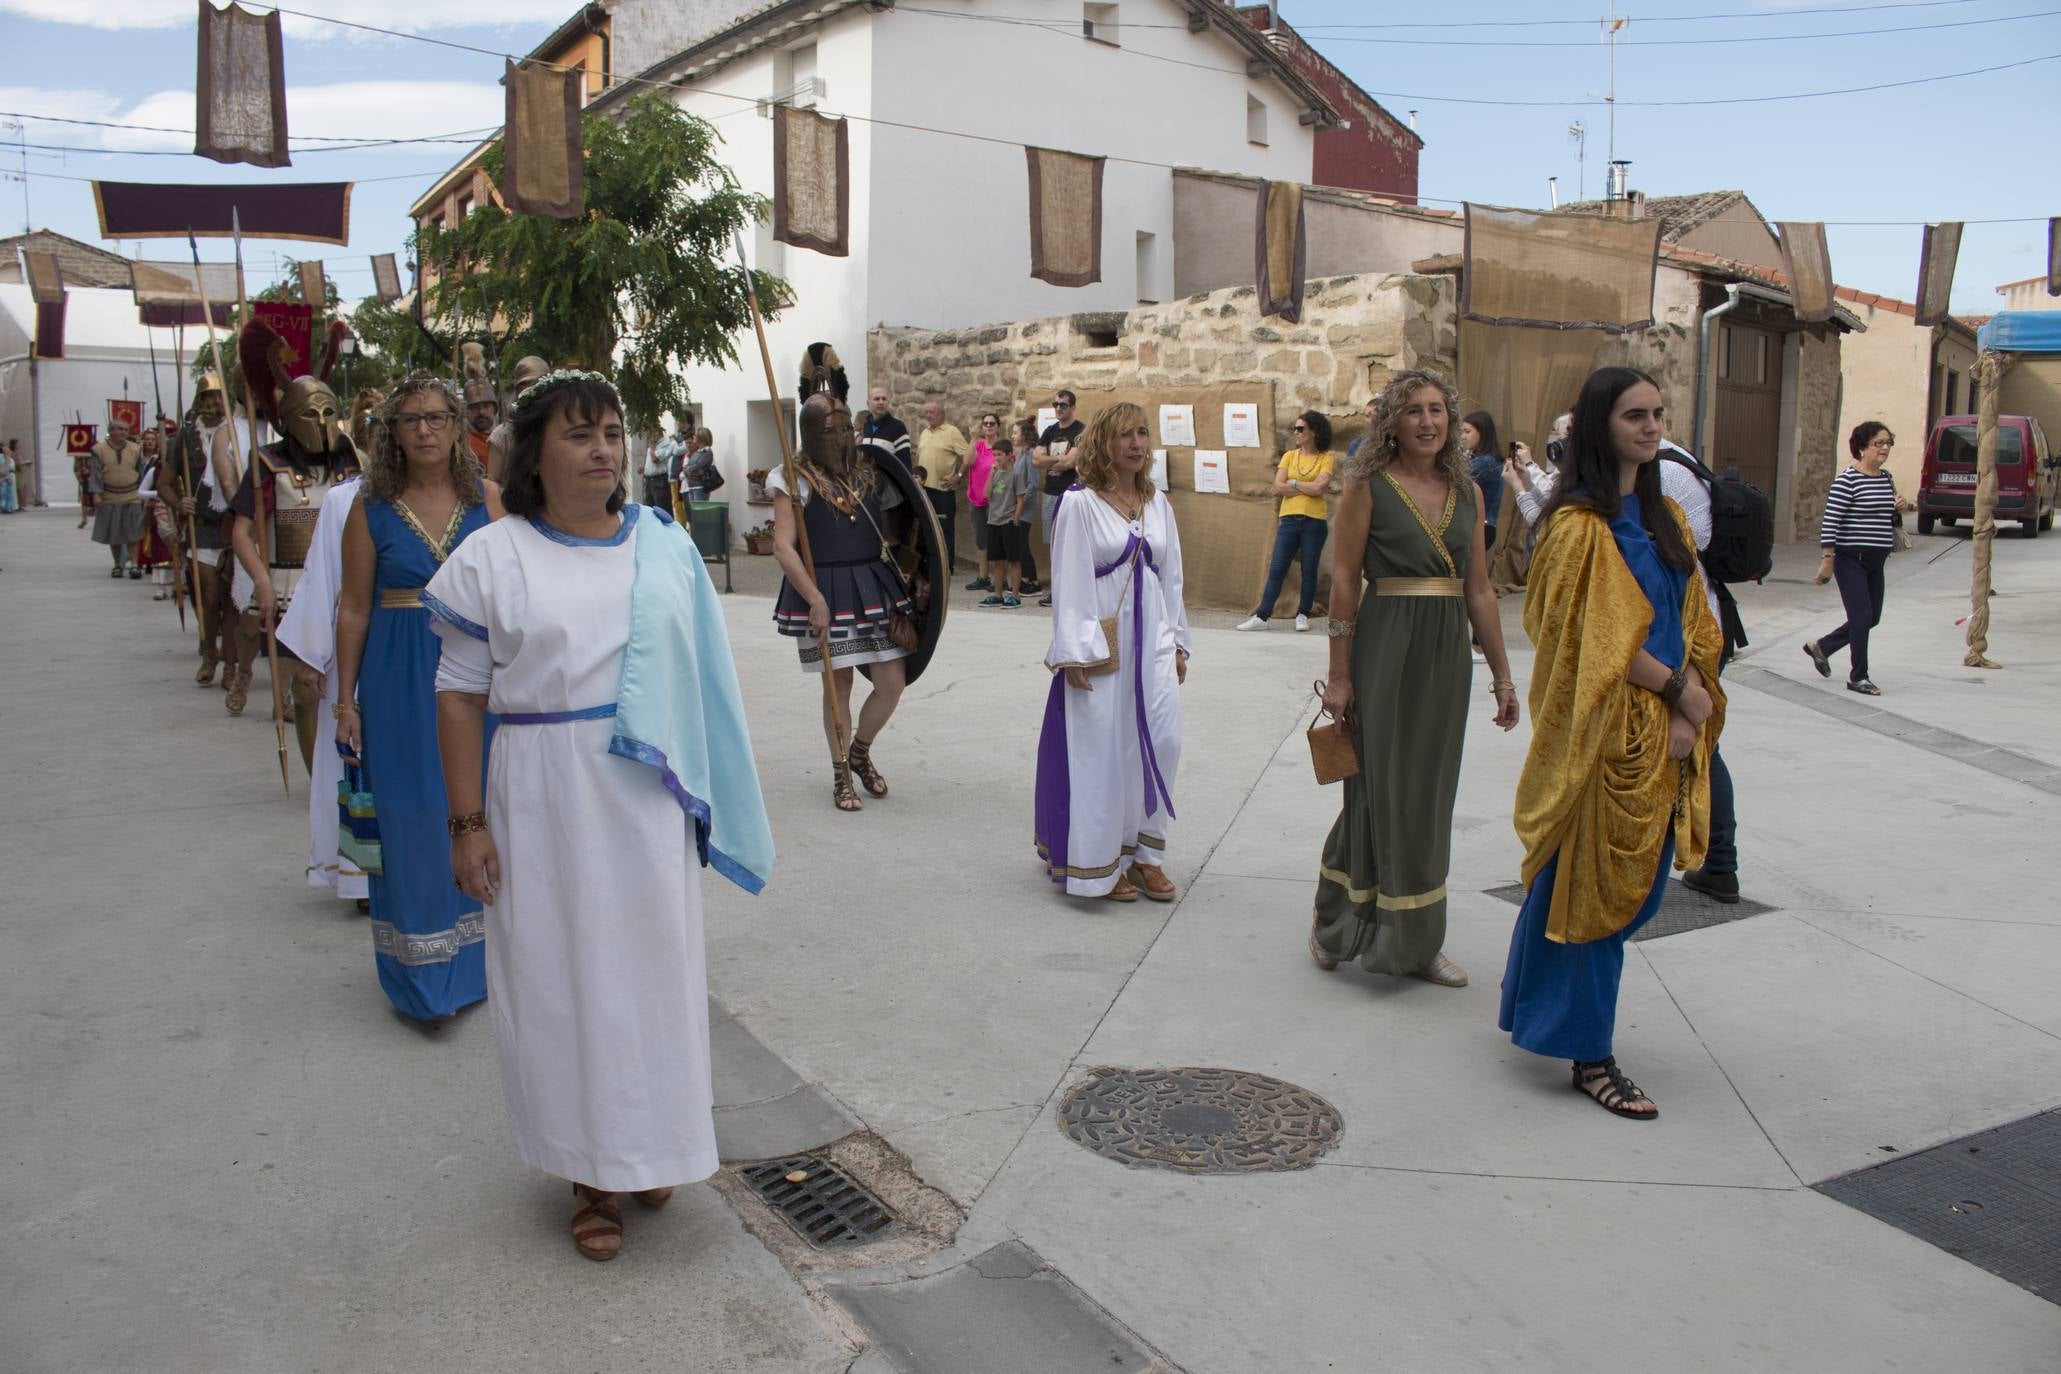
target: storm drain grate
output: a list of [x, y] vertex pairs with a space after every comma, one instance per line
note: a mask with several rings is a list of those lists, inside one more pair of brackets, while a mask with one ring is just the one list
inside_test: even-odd
[[[1719, 925], [1776, 910], [1773, 906], [1744, 897], [1731, 904], [1724, 904], [1687, 887], [1677, 879], [1670, 878], [1660, 910], [1630, 938], [1637, 942]], [[1487, 890], [1487, 894], [1521, 907], [1526, 895], [1526, 888], [1520, 883]]]
[[2044, 1299], [2061, 1305], [2061, 1247], [2053, 1242], [2061, 1233], [2061, 1110], [2055, 1110], [1972, 1135], [1815, 1185], [1819, 1192], [1957, 1256]]
[[743, 1166], [738, 1173], [757, 1195], [812, 1244], [825, 1247], [861, 1245], [883, 1237], [894, 1228], [894, 1218], [885, 1205], [834, 1164], [811, 1154]]

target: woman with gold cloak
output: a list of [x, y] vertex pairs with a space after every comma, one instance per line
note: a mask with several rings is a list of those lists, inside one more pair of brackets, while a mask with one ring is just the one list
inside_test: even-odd
[[1660, 907], [1669, 868], [1701, 863], [1709, 834], [1709, 760], [1722, 726], [1725, 700], [1717, 677], [1722, 635], [1705, 601], [1689, 528], [1680, 510], [1663, 497], [1655, 464], [1665, 426], [1660, 391], [1649, 375], [1611, 366], [1590, 374], [1577, 399], [1563, 480], [1543, 513], [1526, 593], [1525, 626], [1536, 650], [1529, 702], [1534, 731], [1516, 799], [1514, 823], [1526, 849], [1521, 875], [1529, 890], [1513, 933], [1501, 998], [1500, 1025], [1522, 1049], [1573, 1061], [1573, 1086], [1617, 1115], [1651, 1121], [1659, 1110], [1617, 1066], [1611, 1044], [1626, 940]]

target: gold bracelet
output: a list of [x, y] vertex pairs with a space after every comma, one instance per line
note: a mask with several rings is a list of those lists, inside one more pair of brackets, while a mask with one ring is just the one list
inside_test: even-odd
[[1504, 680], [1500, 681], [1492, 681], [1489, 690], [1493, 693], [1508, 690], [1514, 693], [1515, 689], [1515, 681]]
[[482, 832], [488, 828], [484, 811], [476, 811], [462, 816], [452, 816], [447, 821], [447, 830], [453, 840], [463, 835]]

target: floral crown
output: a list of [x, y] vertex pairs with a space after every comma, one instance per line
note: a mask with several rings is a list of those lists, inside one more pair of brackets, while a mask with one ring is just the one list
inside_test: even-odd
[[551, 371], [526, 388], [514, 402], [511, 414], [512, 419], [519, 422], [538, 412], [549, 394], [569, 384], [580, 382], [598, 383], [606, 391], [618, 410], [622, 409], [619, 393], [613, 385], [602, 373], [575, 369], [564, 368]]

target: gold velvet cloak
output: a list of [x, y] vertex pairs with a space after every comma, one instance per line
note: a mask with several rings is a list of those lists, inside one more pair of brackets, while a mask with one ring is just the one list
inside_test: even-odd
[[[1523, 623], [1537, 653], [1529, 693], [1532, 735], [1514, 806], [1514, 825], [1526, 848], [1521, 877], [1528, 887], [1556, 852], [1560, 856], [1546, 937], [1559, 943], [1583, 943], [1614, 934], [1632, 921], [1650, 892], [1671, 817], [1677, 869], [1701, 864], [1709, 840], [1709, 760], [1722, 728], [1726, 701], [1717, 677], [1723, 636], [1705, 600], [1700, 569], [1690, 574], [1681, 610], [1688, 661], [1698, 669], [1715, 705], [1688, 761], [1668, 759], [1669, 711], [1657, 694], [1629, 684], [1626, 674], [1651, 629], [1652, 608], [1616, 545], [1607, 521], [1592, 511], [1567, 506], [1552, 517], [1537, 544], [1527, 583]], [[1689, 532], [1678, 508], [1670, 501], [1667, 510]]]

